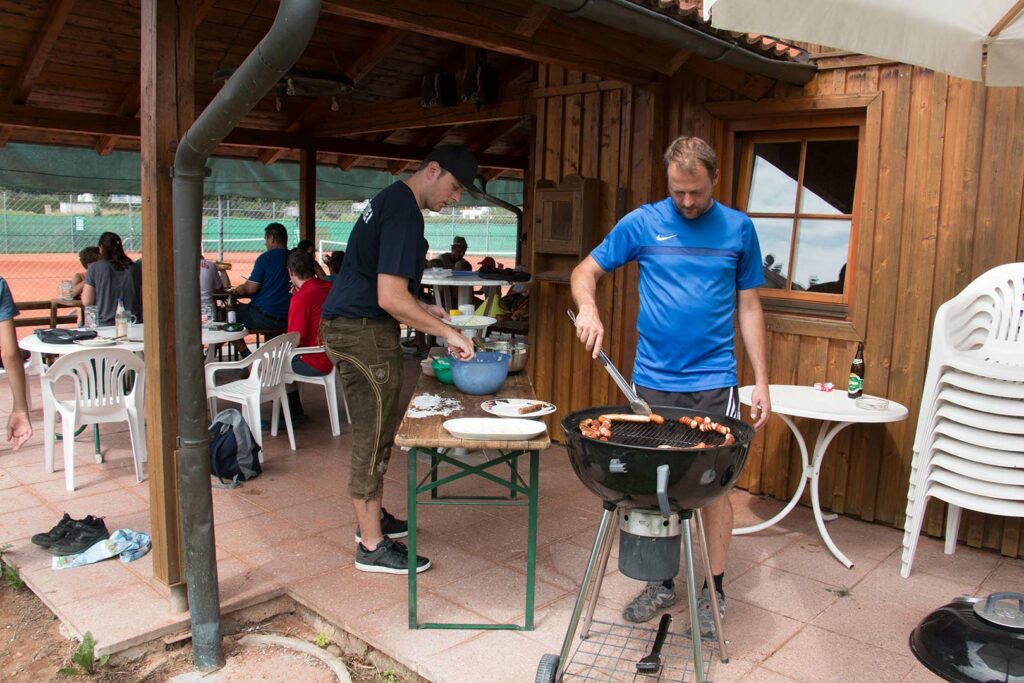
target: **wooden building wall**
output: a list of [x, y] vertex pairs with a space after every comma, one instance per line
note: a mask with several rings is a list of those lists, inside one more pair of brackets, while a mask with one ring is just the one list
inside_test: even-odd
[[[600, 221], [606, 233], [623, 209], [615, 205], [616, 188], [627, 188], [625, 210], [665, 196], [660, 154], [669, 140], [681, 134], [703, 136], [727, 155], [735, 121], [751, 117], [793, 121], [796, 128], [823, 110], [862, 112], [866, 118], [861, 149], [858, 210], [859, 244], [850, 323], [817, 323], [791, 315], [768, 314], [770, 381], [807, 384], [827, 380], [842, 387], [858, 340], [865, 342], [866, 392], [887, 396], [910, 407], [910, 419], [886, 426], [857, 426], [843, 430], [830, 447], [821, 478], [821, 505], [837, 512], [898, 527], [903, 525], [912, 447], [935, 310], [977, 276], [997, 264], [1024, 260], [1024, 88], [991, 88], [914, 67], [854, 56], [819, 60], [820, 74], [804, 88], [779, 84], [756, 103], [684, 69], [666, 83], [641, 86], [597, 85], [587, 76], [541, 66], [533, 179], [559, 180], [572, 172], [602, 180]], [[534, 346], [531, 368], [538, 395], [559, 405], [558, 417], [575, 408], [623, 401], [601, 367], [584, 354], [563, 311], [572, 304], [567, 283], [537, 283], [533, 290], [531, 333]], [[785, 424], [775, 418], [754, 442], [740, 487], [784, 500], [795, 490], [800, 472], [798, 449]], [[635, 346], [636, 272], [633, 266], [604, 279], [599, 290], [610, 356], [628, 374]], [[1021, 520], [965, 512], [960, 529], [961, 542], [1024, 557]], [[944, 505], [931, 503], [925, 531], [941, 535]], [[739, 356], [741, 385], [752, 381], [752, 376], [742, 350]], [[730, 187], [718, 187], [718, 197], [729, 204]], [[549, 421], [553, 436], [561, 436], [556, 420]]]

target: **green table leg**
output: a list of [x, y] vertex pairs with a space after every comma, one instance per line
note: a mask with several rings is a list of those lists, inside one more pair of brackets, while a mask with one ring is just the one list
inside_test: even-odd
[[[526, 606], [524, 630], [534, 630], [534, 599], [535, 587], [536, 551], [539, 473], [539, 451], [533, 450], [529, 452], [530, 458], [528, 518], [527, 559]], [[513, 498], [516, 491], [513, 490]]]
[[[408, 452], [407, 501], [408, 534], [407, 538], [408, 556], [408, 579], [409, 629], [418, 629], [417, 618], [417, 585], [416, 562], [417, 546], [416, 533], [417, 523], [416, 516], [417, 494], [417, 459], [417, 448], [411, 448]], [[433, 453], [431, 453], [431, 461], [433, 466], [434, 460]]]

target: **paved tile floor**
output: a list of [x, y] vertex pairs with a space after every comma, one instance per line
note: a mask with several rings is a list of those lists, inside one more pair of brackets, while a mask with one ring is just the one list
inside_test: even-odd
[[[344, 495], [350, 439], [348, 424], [339, 438], [331, 438], [322, 397], [312, 390], [304, 395], [311, 421], [297, 432], [298, 451], [289, 451], [286, 436], [266, 437], [265, 475], [235, 490], [214, 490], [220, 596], [225, 612], [285, 593], [429, 679], [454, 683], [532, 681], [541, 655], [559, 650], [599, 519], [600, 504], [575, 478], [562, 448], [556, 446], [542, 454], [536, 629], [531, 632], [408, 630], [405, 577], [360, 573], [353, 568], [354, 515]], [[906, 637], [924, 615], [956, 596], [1017, 589], [1024, 584], [1024, 562], [961, 546], [953, 557], [943, 555], [940, 541], [923, 538], [910, 579], [899, 578], [900, 531], [842, 517], [828, 524], [837, 543], [857, 564], [845, 570], [821, 544], [808, 508], [800, 507], [778, 526], [759, 534], [734, 538], [726, 582], [731, 662], [713, 666], [713, 681], [908, 682], [935, 680], [910, 654]], [[0, 443], [0, 542], [13, 544], [6, 556], [19, 567], [28, 584], [75, 634], [91, 630], [104, 653], [187, 628], [187, 616], [169, 611], [167, 589], [151, 578], [151, 555], [127, 565], [116, 560], [60, 572], [49, 569], [50, 555], [27, 542], [30, 535], [53, 525], [62, 513], [104, 515], [109, 528], [149, 529], [148, 483], [135, 483], [126, 428], [115, 425], [101, 429], [106, 462], [94, 464], [88, 431], [78, 439], [75, 493], [63, 491], [63, 471], [44, 472], [37, 380], [32, 377], [37, 435], [17, 454]], [[420, 549], [435, 565], [420, 578], [420, 620], [503, 622], [523, 620], [525, 509], [433, 508], [420, 511]], [[605, 621], [621, 622], [617, 612], [641, 585], [617, 572], [614, 551], [595, 617]], [[388, 474], [385, 507], [403, 517], [407, 457], [396, 449]], [[733, 491], [738, 526], [769, 517], [782, 503]], [[11, 403], [5, 381], [0, 381], [0, 416], [5, 421]], [[678, 625], [687, 623], [685, 600], [671, 609]], [[410, 362], [409, 391], [417, 366]]]

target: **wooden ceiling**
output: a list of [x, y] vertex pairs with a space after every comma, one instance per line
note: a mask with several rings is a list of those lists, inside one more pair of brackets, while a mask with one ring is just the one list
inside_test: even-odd
[[[266, 163], [298, 158], [297, 148], [314, 144], [319, 163], [402, 171], [440, 142], [461, 142], [477, 153], [488, 176], [520, 177], [528, 159], [531, 87], [538, 62], [551, 63], [626, 82], [648, 82], [669, 74], [687, 61], [687, 54], [583, 20], [569, 18], [533, 0], [505, 0], [500, 3], [457, 0], [324, 0], [320, 22], [297, 67], [341, 74], [355, 82], [354, 90], [336, 98], [310, 97], [264, 97], [217, 153], [257, 158]], [[139, 149], [140, 0], [0, 0], [0, 146], [9, 140], [94, 147], [100, 155], [115, 149]], [[238, 66], [266, 33], [279, 7], [274, 0], [195, 0], [195, 102], [200, 111], [219, 90], [213, 73]], [[496, 69], [501, 83], [499, 101], [484, 105], [465, 102], [449, 107], [421, 108], [421, 83], [426, 74], [458, 72], [481, 63]]]

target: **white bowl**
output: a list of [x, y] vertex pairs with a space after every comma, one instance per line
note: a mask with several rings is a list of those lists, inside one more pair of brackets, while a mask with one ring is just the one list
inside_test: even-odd
[[464, 330], [480, 330], [491, 326], [497, 323], [497, 319], [489, 316], [475, 315], [460, 315], [454, 316], [444, 322], [453, 327]]

